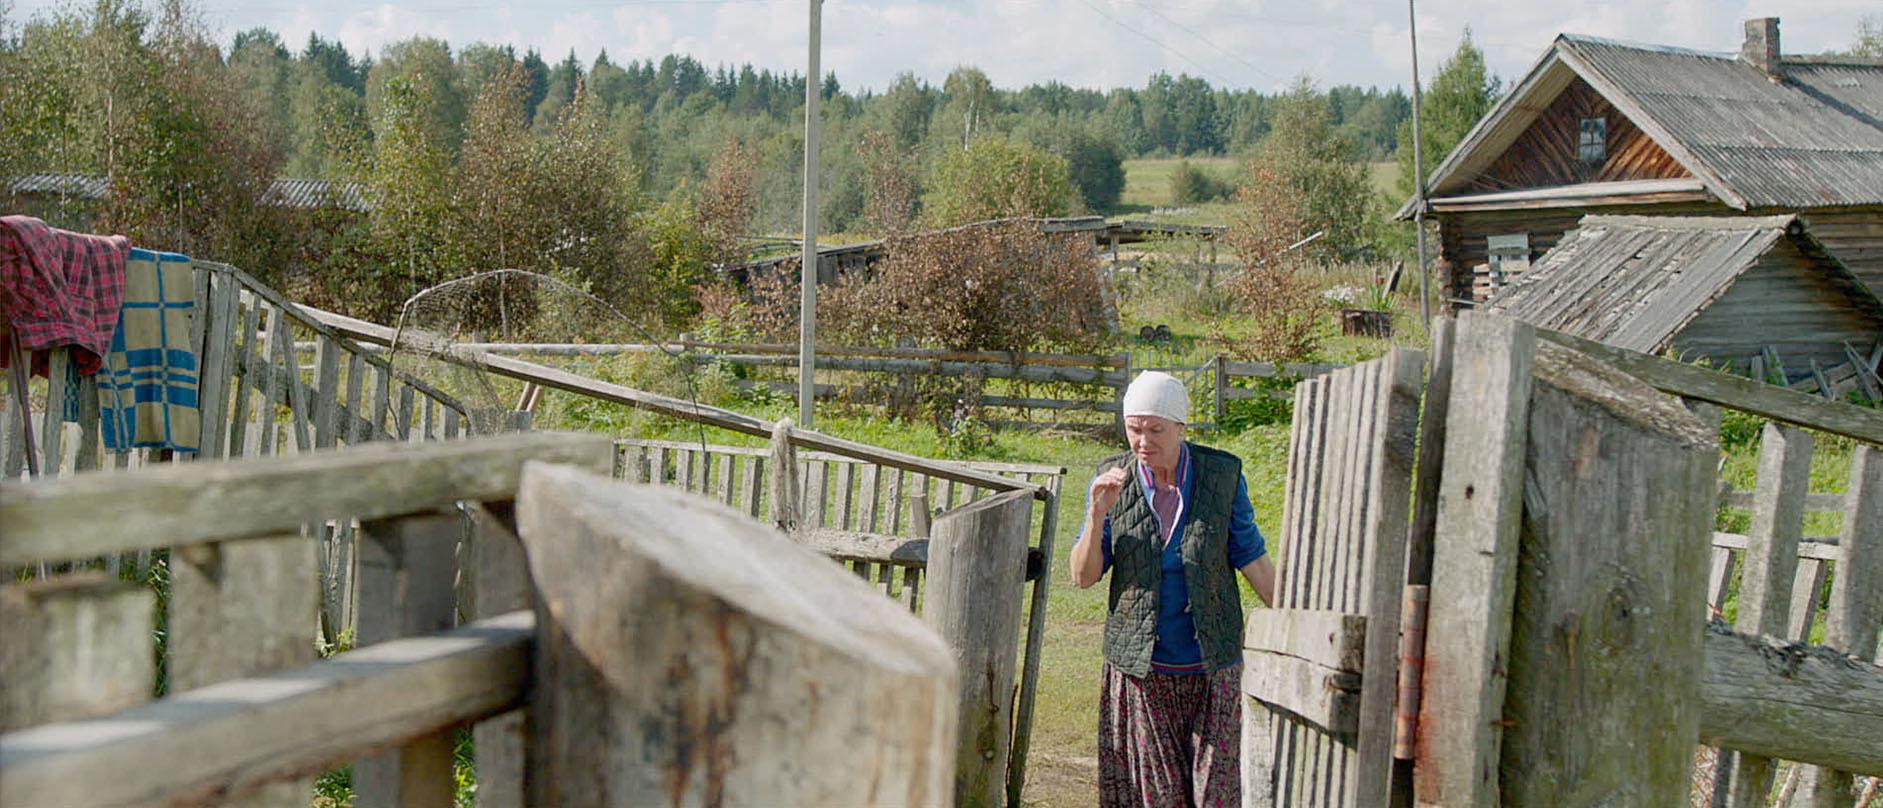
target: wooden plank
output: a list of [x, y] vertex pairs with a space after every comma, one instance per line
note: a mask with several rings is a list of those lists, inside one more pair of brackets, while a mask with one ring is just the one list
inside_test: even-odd
[[741, 501], [740, 510], [748, 516], [755, 519], [760, 518], [762, 482], [765, 478], [765, 457], [746, 457], [743, 464], [744, 469], [740, 489]]
[[[1843, 512], [1845, 503], [1843, 495], [1831, 493], [1807, 493], [1804, 500], [1804, 510], [1808, 512]], [[1750, 491], [1730, 490], [1723, 493], [1720, 498], [1720, 506], [1742, 509], [1752, 509], [1754, 502], [1754, 492]]]
[[1355, 559], [1357, 583], [1354, 603], [1368, 618], [1365, 667], [1373, 676], [1362, 682], [1358, 742], [1347, 760], [1350, 770], [1343, 781], [1352, 785], [1343, 803], [1356, 806], [1389, 805], [1395, 790], [1394, 753], [1396, 726], [1396, 695], [1399, 684], [1401, 613], [1404, 595], [1408, 529], [1424, 367], [1423, 353], [1395, 348], [1380, 364], [1370, 467], [1366, 471], [1367, 501], [1359, 538], [1362, 551]]
[[837, 488], [834, 500], [834, 522], [836, 527], [847, 530], [855, 527], [852, 515], [852, 508], [856, 478], [856, 463], [847, 462], [836, 465], [837, 475]]
[[[1344, 738], [1351, 738], [1357, 729], [1360, 698], [1361, 675], [1328, 667], [1300, 657], [1250, 649], [1245, 655], [1242, 672], [1242, 693], [1263, 704], [1288, 711], [1294, 719], [1306, 722], [1321, 732]], [[1312, 771], [1297, 773], [1313, 780]]]
[[[1038, 549], [1041, 561], [1039, 577], [1033, 581], [1028, 611], [1028, 623], [1024, 642], [1020, 687], [1015, 712], [1014, 743], [1011, 751], [1008, 779], [1008, 805], [1021, 805], [1026, 775], [1045, 637], [1045, 624], [1049, 591], [1053, 578], [1054, 540], [1057, 530], [1057, 513], [1060, 500], [1060, 477], [1064, 471], [1039, 474], [1049, 496], [1043, 503]], [[1030, 476], [1028, 482], [1042, 483]]]
[[1787, 611], [1789, 615], [1788, 624], [1784, 637], [1802, 642], [1808, 639], [1828, 581], [1828, 565], [1822, 561], [1813, 559], [1801, 559], [1794, 577], [1791, 602]]
[[[1529, 412], [1522, 539], [1507, 664], [1509, 697], [1504, 704], [1499, 790], [1505, 805], [1679, 804], [1688, 798], [1700, 719], [1698, 704], [1704, 650], [1696, 626], [1705, 622], [1704, 583], [1708, 537], [1716, 515], [1717, 432], [1674, 398], [1599, 360], [1547, 342], [1538, 346]], [[1630, 745], [1613, 744], [1614, 737], [1634, 738]], [[1574, 794], [1562, 793], [1567, 782], [1577, 782]]]
[[[465, 517], [454, 508], [446, 512], [363, 522], [360, 526], [358, 644], [364, 646], [401, 638], [429, 635], [451, 629], [456, 619], [455, 583], [457, 544], [465, 532]], [[359, 760], [354, 764], [352, 781], [358, 806], [439, 806], [453, 801], [452, 761], [455, 733], [448, 729], [415, 739], [395, 750]]]
[[[1790, 615], [1791, 587], [1797, 567], [1806, 493], [1809, 487], [1813, 440], [1809, 432], [1769, 422], [1763, 429], [1752, 519], [1741, 577], [1737, 628], [1748, 634], [1783, 634]], [[1774, 759], [1742, 751], [1736, 756], [1727, 805], [1733, 808], [1765, 808], [1776, 769]]]
[[100, 402], [96, 375], [80, 377], [77, 393], [79, 441], [75, 458], [75, 465], [79, 471], [90, 471], [100, 469], [102, 464], [101, 456], [102, 444], [100, 432], [101, 421]]
[[206, 307], [195, 309], [193, 320], [199, 321], [207, 319], [200, 350], [198, 395], [200, 420], [199, 455], [206, 458], [220, 458], [227, 455], [225, 418], [229, 391], [228, 386], [233, 375], [232, 358], [238, 312], [236, 283], [232, 277], [222, 272], [204, 271], [199, 275], [207, 280], [213, 273], [213, 285]]
[[[473, 618], [486, 619], [518, 610], [529, 610], [534, 602], [522, 546], [514, 531], [514, 511], [508, 505], [491, 508], [476, 504], [470, 508], [472, 529], [469, 539], [469, 561], [465, 564], [468, 581], [465, 609]], [[479, 808], [521, 808], [524, 804], [525, 754], [525, 712], [517, 709], [478, 723], [473, 729], [475, 764], [478, 781], [476, 803]]]
[[734, 505], [734, 456], [727, 454], [719, 454], [716, 459], [716, 470], [714, 474], [716, 498], [723, 504], [730, 506]]
[[95, 572], [52, 579], [0, 585], [0, 626], [5, 626], [7, 640], [0, 645], [0, 732], [10, 732], [42, 724], [88, 718], [143, 703], [150, 698], [155, 666], [149, 649], [156, 595], [150, 589]]
[[1717, 617], [1724, 605], [1725, 596], [1733, 576], [1734, 567], [1732, 550], [1716, 545], [1710, 549], [1709, 562], [1709, 571], [1707, 581], [1707, 602], [1713, 616]]
[[[256, 454], [258, 439], [246, 433], [250, 418], [250, 389], [255, 386], [245, 371], [237, 376], [234, 396], [229, 417], [229, 439], [227, 443], [225, 457], [250, 456]], [[238, 293], [243, 309], [241, 319], [242, 324], [237, 338], [230, 345], [239, 357], [254, 353], [254, 345], [260, 326], [260, 311], [251, 298]]]
[[856, 522], [856, 528], [864, 532], [877, 532], [879, 523], [878, 506], [881, 493], [879, 476], [881, 467], [873, 463], [863, 464], [859, 485], [858, 498], [859, 505]]
[[40, 471], [42, 478], [58, 477], [63, 456], [64, 414], [67, 401], [76, 391], [72, 390], [66, 373], [72, 361], [70, 348], [58, 348], [49, 351], [46, 409], [41, 415], [42, 432], [38, 447], [40, 451]]
[[1787, 642], [1775, 637], [1734, 633], [1715, 623], [1704, 635], [1704, 676], [1700, 693], [1700, 737], [1703, 742], [1780, 759], [1817, 763], [1871, 775], [1883, 775], [1883, 672], [1826, 647]]
[[263, 456], [273, 455], [280, 444], [276, 431], [277, 406], [272, 402], [276, 399], [291, 401], [291, 395], [285, 391], [285, 374], [278, 377], [272, 370], [284, 367], [280, 357], [283, 351], [280, 341], [280, 322], [283, 316], [278, 309], [269, 308], [264, 313], [260, 358], [261, 366], [249, 368], [247, 372], [260, 372], [256, 390], [260, 393], [259, 454]]
[[368, 369], [364, 356], [356, 353], [349, 355], [347, 368], [346, 409], [353, 414], [353, 418], [347, 421], [347, 442], [351, 445], [358, 445], [372, 438], [371, 425], [366, 419], [361, 403], [364, 399], [366, 376]]
[[390, 432], [385, 428], [389, 419], [391, 403], [390, 390], [392, 373], [389, 366], [375, 365], [371, 376], [373, 383], [371, 408], [363, 416], [371, 424], [372, 433]]
[[[315, 659], [313, 631], [319, 606], [317, 562], [314, 544], [295, 532], [261, 538], [230, 539], [214, 544], [180, 547], [172, 551], [166, 650], [167, 674], [171, 692], [186, 691], [234, 679], [248, 678], [305, 665]], [[311, 795], [310, 779], [272, 784], [239, 804], [261, 806], [305, 804]], [[227, 464], [191, 464], [177, 469], [210, 469]]]
[[[531, 700], [529, 805], [749, 804], [840, 805], [884, 799], [934, 808], [952, 804], [958, 673], [943, 640], [879, 594], [808, 550], [723, 507], [663, 487], [629, 486], [563, 467], [533, 463], [525, 473], [517, 501], [517, 519], [532, 578], [542, 603]], [[790, 743], [779, 743], [779, 727], [790, 727]]]
[[338, 440], [336, 412], [339, 404], [340, 349], [332, 339], [322, 338], [316, 341], [316, 370], [314, 414], [314, 445], [318, 449], [334, 448]]
[[959, 728], [953, 771], [958, 806], [1005, 806], [1008, 759], [1011, 750], [1016, 654], [1019, 638], [1026, 551], [1031, 525], [1031, 495], [1025, 490], [1008, 491], [949, 511], [936, 520], [928, 567], [929, 601], [922, 619], [945, 642], [961, 675], [957, 697]]
[[1255, 609], [1246, 617], [1244, 649], [1298, 658], [1332, 670], [1359, 673], [1364, 671], [1367, 617], [1361, 615], [1323, 610], [1293, 609]]
[[398, 405], [395, 411], [396, 419], [396, 428], [394, 432], [399, 440], [413, 440], [412, 428], [414, 420], [414, 411], [416, 400], [415, 390], [409, 385], [401, 383], [398, 387]]
[[[1853, 453], [1847, 495], [1848, 508], [1839, 542], [1842, 557], [1837, 563], [1827, 609], [1825, 646], [1870, 664], [1878, 661], [1879, 624], [1883, 624], [1883, 456], [1876, 447], [1859, 445]], [[1866, 766], [1840, 766], [1813, 767], [1802, 772], [1804, 805], [1814, 808], [1830, 808], [1851, 805], [1854, 791], [1852, 771], [1883, 776], [1883, 740], [1883, 731], [1872, 731], [1867, 744], [1875, 759]], [[1883, 705], [1874, 705], [1869, 728], [1883, 727]]]
[[76, 807], [187, 803], [207, 794], [240, 798], [271, 782], [315, 774], [354, 758], [360, 749], [392, 745], [506, 710], [520, 702], [526, 693], [534, 618], [526, 612], [463, 627], [444, 635], [396, 641], [350, 652], [301, 668], [212, 685], [94, 720], [50, 725], [0, 736], [0, 804]]
[[[501, 500], [512, 497], [522, 464], [530, 460], [571, 463], [606, 471], [610, 466], [611, 444], [603, 435], [536, 433], [434, 444], [383, 444], [345, 452], [309, 454], [279, 461], [247, 460], [150, 468], [134, 474], [87, 475], [51, 484], [0, 483], [0, 522], [8, 527], [0, 536], [0, 566], [16, 566], [42, 560], [83, 559], [112, 553], [295, 531], [302, 525], [348, 514], [364, 519], [415, 513], [446, 506], [460, 499]], [[81, 526], [139, 524], [138, 531], [82, 530]]]
[[1419, 729], [1415, 750], [1415, 793], [1421, 803], [1489, 808], [1498, 804], [1498, 769], [1507, 671], [1503, 663], [1508, 650], [1522, 507], [1523, 470], [1536, 333], [1531, 327], [1513, 320], [1467, 311], [1459, 315], [1452, 353], [1452, 391], [1447, 406], [1446, 445], [1435, 532], [1448, 538], [1434, 548], [1432, 582], [1433, 597], [1429, 612]]
[[799, 532], [795, 537], [800, 543], [824, 555], [837, 558], [924, 569], [928, 563], [930, 540], [926, 538], [915, 538], [824, 528], [810, 528]]
[[819, 528], [828, 526], [826, 494], [828, 462], [824, 461], [801, 461], [804, 475], [803, 525], [808, 528]]
[[1856, 437], [1874, 444], [1883, 444], [1883, 421], [1874, 410], [1840, 402], [1836, 402], [1747, 379], [1609, 346], [1556, 332], [1540, 331], [1539, 337], [1599, 358], [1667, 392], [1765, 416], [1789, 424]]

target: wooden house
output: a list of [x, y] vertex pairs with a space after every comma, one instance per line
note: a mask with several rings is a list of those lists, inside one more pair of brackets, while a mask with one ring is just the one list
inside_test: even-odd
[[1638, 217], [1590, 215], [1582, 219], [1534, 267], [1514, 277], [1484, 304], [1485, 308], [1550, 329], [1645, 353], [1673, 352], [1688, 360], [1703, 359], [1771, 380], [1784, 376], [1835, 394], [1856, 386], [1875, 391], [1874, 358], [1883, 347], [1883, 302], [1816, 238], [1801, 216]]
[[[1435, 169], [1428, 186], [1426, 215], [1438, 222], [1440, 292], [1456, 307], [1474, 306], [1545, 253], [1587, 214], [1744, 215], [1802, 214], [1813, 234], [1874, 292], [1883, 292], [1883, 60], [1780, 55], [1777, 18], [1750, 20], [1740, 53], [1714, 53], [1561, 34], [1526, 75]], [[1416, 199], [1401, 208], [1400, 218], [1413, 218]]]

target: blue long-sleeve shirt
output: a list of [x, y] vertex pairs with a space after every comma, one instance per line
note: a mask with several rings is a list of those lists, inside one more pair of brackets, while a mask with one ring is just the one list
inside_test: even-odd
[[[1164, 524], [1162, 517], [1158, 517], [1160, 530], [1170, 532], [1161, 559], [1162, 574], [1160, 586], [1157, 634], [1152, 657], [1152, 669], [1161, 673], [1198, 674], [1207, 672], [1188, 602], [1188, 589], [1180, 550], [1183, 532], [1189, 521], [1195, 482], [1188, 443], [1182, 448], [1178, 468], [1178, 488], [1181, 497], [1174, 527]], [[1239, 479], [1231, 508], [1228, 542], [1229, 563], [1232, 568], [1238, 569], [1266, 555], [1265, 542], [1256, 524], [1245, 478]], [[1113, 562], [1110, 521], [1108, 516], [1101, 527], [1101, 548], [1104, 570], [1109, 571]], [[1149, 501], [1154, 492], [1149, 470], [1140, 464], [1137, 483]], [[1088, 488], [1088, 510], [1091, 495]]]

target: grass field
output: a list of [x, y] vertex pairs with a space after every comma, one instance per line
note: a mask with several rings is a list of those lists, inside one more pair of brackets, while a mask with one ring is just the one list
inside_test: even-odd
[[[1114, 214], [1135, 216], [1150, 215], [1161, 221], [1221, 224], [1227, 222], [1230, 205], [1223, 201], [1187, 206], [1180, 212], [1153, 213], [1159, 209], [1173, 209], [1170, 181], [1178, 165], [1185, 161], [1220, 177], [1233, 177], [1240, 173], [1239, 160], [1228, 157], [1193, 157], [1189, 158], [1153, 158], [1125, 160], [1126, 185], [1121, 198], [1120, 209]], [[1375, 193], [1396, 204], [1398, 193], [1396, 184], [1400, 169], [1395, 161], [1368, 163], [1368, 176]]]

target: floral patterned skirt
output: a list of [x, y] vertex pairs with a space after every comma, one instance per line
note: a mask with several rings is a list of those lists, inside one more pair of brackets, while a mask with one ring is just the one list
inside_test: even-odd
[[1197, 808], [1240, 805], [1241, 665], [1234, 665], [1203, 675], [1170, 675], [1153, 672], [1144, 677], [1129, 676], [1107, 663], [1104, 667], [1099, 730], [1099, 797], [1104, 808]]

